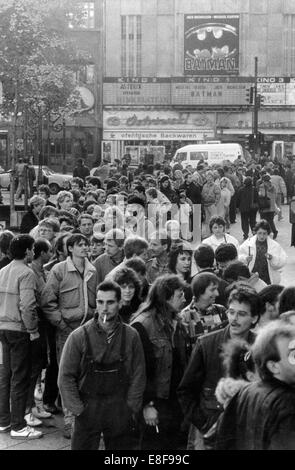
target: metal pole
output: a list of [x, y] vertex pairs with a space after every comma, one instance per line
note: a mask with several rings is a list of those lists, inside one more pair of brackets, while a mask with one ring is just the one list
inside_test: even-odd
[[254, 144], [253, 148], [254, 152], [254, 156], [256, 155], [258, 148], [258, 110], [257, 89], [257, 85], [258, 65], [258, 59], [259, 58], [255, 57], [255, 73], [254, 94], [254, 106], [253, 110], [254, 114], [253, 119], [253, 128]]
[[29, 174], [28, 164], [26, 164], [25, 167], [25, 184], [24, 201], [24, 207], [26, 212], [28, 209], [28, 196], [31, 196], [28, 194]]
[[38, 185], [41, 185], [42, 183], [42, 170], [43, 162], [42, 145], [43, 135], [42, 137], [43, 118], [43, 116], [41, 112], [40, 114], [39, 120], [38, 145], [39, 150], [38, 169]]
[[66, 124], [64, 116], [62, 120], [63, 139], [63, 174], [65, 174], [67, 173], [66, 156]]

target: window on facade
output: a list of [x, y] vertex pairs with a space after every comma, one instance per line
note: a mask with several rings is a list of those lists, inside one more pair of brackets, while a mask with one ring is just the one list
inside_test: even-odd
[[77, 4], [77, 10], [74, 12], [69, 14], [69, 22], [68, 24], [70, 29], [93, 29], [95, 26], [94, 3], [95, 2], [84, 2]]
[[121, 17], [121, 75], [130, 77], [135, 76], [141, 76], [141, 46], [142, 42], [141, 19], [141, 15], [125, 15]]
[[283, 32], [284, 44], [284, 73], [288, 75], [293, 75], [295, 72], [295, 15], [294, 14], [290, 15], [284, 15], [284, 28]]

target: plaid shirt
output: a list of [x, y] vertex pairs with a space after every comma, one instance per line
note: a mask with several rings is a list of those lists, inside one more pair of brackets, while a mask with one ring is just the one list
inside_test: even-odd
[[192, 343], [195, 343], [196, 339], [200, 336], [207, 333], [220, 329], [224, 328], [228, 323], [226, 312], [226, 308], [224, 306], [217, 304], [213, 304], [204, 311], [201, 311], [195, 304], [193, 300], [190, 305], [189, 305], [181, 311], [180, 315], [182, 322], [185, 327], [190, 338]]

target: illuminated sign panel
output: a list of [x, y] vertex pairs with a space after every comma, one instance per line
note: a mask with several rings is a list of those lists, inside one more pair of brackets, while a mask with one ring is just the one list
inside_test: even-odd
[[166, 78], [113, 78], [105, 78], [103, 86], [103, 99], [104, 105], [170, 105], [170, 81]]
[[253, 82], [253, 78], [249, 77], [226, 78], [218, 77], [211, 78], [203, 77], [194, 79], [172, 79], [171, 88], [171, 102], [175, 105], [200, 105], [204, 106], [217, 105], [247, 105], [248, 101], [247, 98], [248, 94], [247, 92]]

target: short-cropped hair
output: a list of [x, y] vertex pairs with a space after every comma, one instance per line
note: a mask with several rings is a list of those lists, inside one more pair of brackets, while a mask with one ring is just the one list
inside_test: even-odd
[[278, 309], [280, 314], [286, 311], [291, 310], [295, 308], [295, 286], [290, 286], [285, 288], [284, 288], [281, 293], [279, 299], [279, 305]]
[[27, 234], [22, 234], [14, 237], [11, 241], [9, 248], [11, 256], [14, 259], [21, 260], [25, 258], [27, 249], [31, 250], [34, 244], [34, 238]]
[[39, 238], [35, 240], [34, 247], [34, 260], [38, 259], [40, 256], [42, 252], [48, 253], [47, 252], [50, 250], [51, 246], [50, 241], [49, 243], [46, 239], [40, 238]]
[[215, 252], [215, 258], [217, 262], [223, 262], [232, 261], [236, 259], [238, 255], [237, 249], [236, 248], [233, 244], [229, 243], [221, 243], [217, 248]]
[[125, 262], [125, 266], [132, 269], [137, 273], [143, 276], [147, 275], [146, 274], [146, 265], [143, 259], [137, 256], [131, 258]]
[[266, 381], [272, 379], [273, 375], [267, 366], [267, 362], [272, 361], [277, 362], [281, 359], [277, 344], [277, 340], [280, 338], [284, 338], [291, 339], [295, 338], [295, 325], [281, 320], [275, 320], [270, 322], [259, 330], [258, 334], [252, 347], [253, 355], [257, 368], [259, 374], [262, 380]]
[[212, 284], [219, 286], [219, 278], [213, 273], [207, 272], [209, 273], [205, 272], [204, 273], [200, 273], [196, 275], [193, 279], [191, 286], [193, 294], [196, 300], [198, 300], [200, 296], [204, 293], [208, 286]]
[[51, 193], [50, 192], [49, 186], [45, 184], [41, 184], [43, 185], [38, 186], [38, 192], [44, 192], [49, 199]]
[[88, 245], [90, 244], [88, 239], [87, 238], [87, 237], [82, 234], [78, 233], [73, 233], [75, 234], [71, 234], [71, 236], [67, 239], [66, 244], [67, 251], [69, 256], [71, 256], [71, 252], [69, 251], [69, 247], [73, 247], [76, 244], [83, 240]]
[[78, 223], [80, 226], [82, 219], [88, 219], [92, 221], [93, 224], [94, 222], [94, 220], [92, 216], [90, 215], [92, 214], [86, 213], [85, 212], [81, 214], [80, 215], [78, 219]]
[[101, 291], [105, 292], [114, 291], [116, 294], [116, 298], [118, 302], [121, 300], [121, 289], [119, 285], [114, 281], [110, 280], [106, 280], [104, 281], [98, 285], [97, 290], [96, 292]]
[[114, 240], [116, 244], [119, 248], [123, 247], [124, 242], [125, 240], [125, 236], [123, 231], [119, 229], [115, 228], [110, 230], [105, 234], [105, 240]]
[[148, 243], [144, 238], [137, 236], [131, 236], [127, 238], [126, 239], [124, 243], [124, 253], [126, 258], [129, 259], [134, 255], [138, 256], [142, 254], [144, 250], [148, 249]]
[[249, 279], [251, 274], [250, 273], [248, 266], [246, 265], [242, 262], [237, 260], [230, 263], [226, 268], [223, 273], [223, 278], [227, 281], [231, 282], [233, 281], [237, 281], [239, 276], [245, 277], [245, 278]]
[[[265, 287], [259, 292], [259, 295], [264, 308], [263, 309], [264, 311], [267, 302], [273, 305], [276, 301], [277, 303], [278, 298], [284, 289], [284, 287], [280, 285], [276, 284], [272, 284]], [[294, 306], [295, 308], [295, 303]]]
[[87, 183], [97, 186], [98, 189], [102, 188], [101, 187], [101, 181], [99, 177], [92, 176], [92, 177], [87, 178]]
[[208, 245], [204, 244], [200, 244], [195, 250], [193, 255], [197, 266], [203, 269], [208, 267], [212, 268], [214, 264], [214, 251], [212, 247]]

